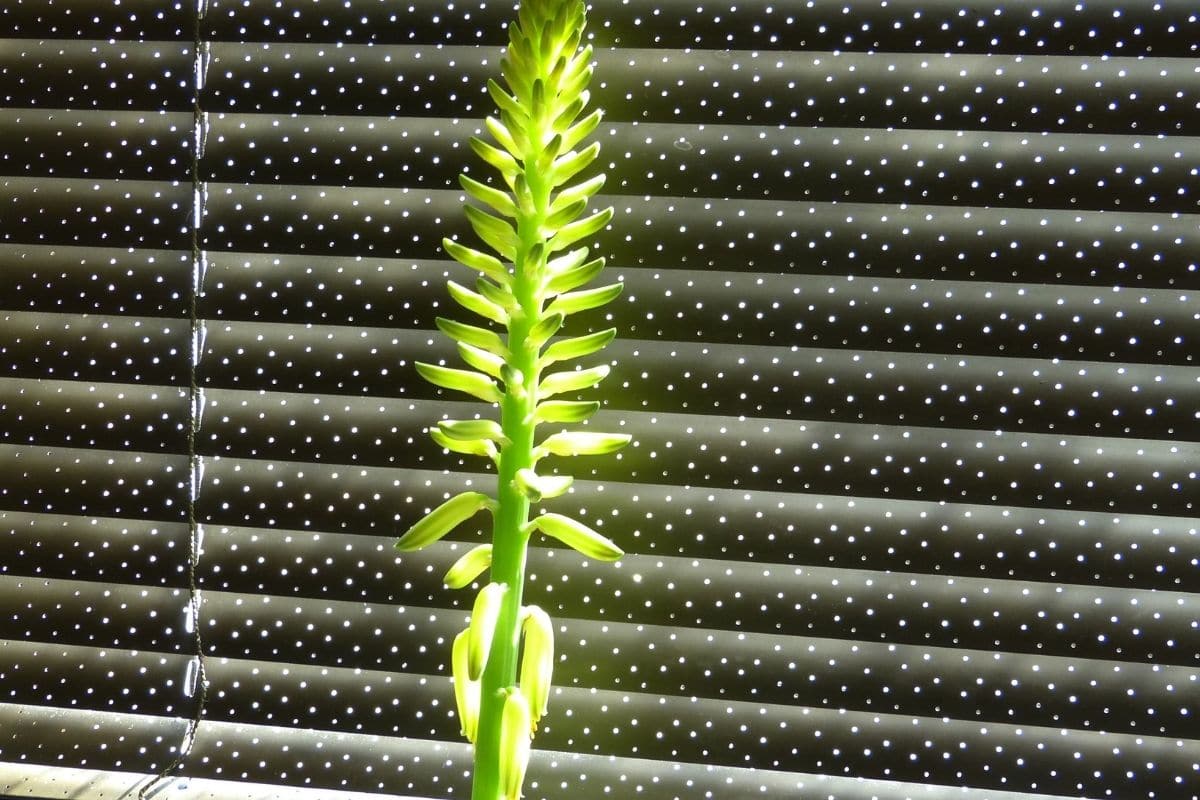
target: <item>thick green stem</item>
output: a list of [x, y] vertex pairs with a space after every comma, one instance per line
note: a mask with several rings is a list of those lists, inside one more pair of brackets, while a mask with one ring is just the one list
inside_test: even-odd
[[518, 487], [516, 476], [520, 470], [534, 467], [533, 453], [538, 380], [538, 345], [528, 340], [529, 331], [539, 320], [541, 312], [540, 280], [544, 264], [531, 261], [537, 245], [543, 243], [542, 228], [546, 218], [550, 192], [540, 175], [526, 173], [533, 201], [533, 211], [517, 220], [519, 245], [512, 288], [521, 310], [509, 323], [508, 346], [511, 354], [508, 363], [522, 379], [520, 388], [508, 386], [501, 408], [501, 426], [510, 443], [502, 449], [499, 462], [491, 580], [508, 586], [481, 684], [481, 705], [475, 751], [472, 800], [504, 800], [500, 779], [500, 760], [505, 757], [499, 745], [505, 690], [516, 685], [520, 642], [521, 608], [527, 540], [525, 527], [529, 519], [530, 501]]
[[492, 581], [508, 585], [481, 685], [481, 704], [476, 748], [472, 800], [499, 800], [502, 796], [499, 776], [501, 715], [504, 698], [503, 690], [515, 684], [520, 640], [520, 614], [526, 550], [526, 536], [523, 529], [528, 520], [529, 500], [516, 488], [515, 477], [518, 470], [529, 466], [532, 461], [533, 426], [525, 403], [507, 398], [502, 411], [502, 426], [513, 442], [502, 453], [499, 472], [498, 506], [493, 541]]

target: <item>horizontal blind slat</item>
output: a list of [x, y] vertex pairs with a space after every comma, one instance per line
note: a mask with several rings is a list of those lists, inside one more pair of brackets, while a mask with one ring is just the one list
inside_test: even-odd
[[113, 111], [85, 111], [0, 108], [0, 172], [9, 176], [58, 176], [106, 180], [118, 178], [181, 181], [189, 178], [191, 116], [180, 112]]
[[[1143, 211], [1196, 212], [1200, 177], [1190, 171], [1199, 142], [1192, 137], [1155, 138], [1144, 136], [861, 128], [767, 128], [718, 124], [648, 123], [605, 122], [598, 130], [609, 193], [895, 203], [918, 199], [927, 204]], [[332, 116], [223, 113], [212, 116], [206, 169], [210, 181], [232, 182], [456, 188], [458, 172], [473, 166], [465, 155], [468, 137], [484, 134], [482, 120], [460, 118]]]
[[326, 667], [318, 664], [291, 664], [269, 661], [223, 658], [208, 659], [211, 700], [206, 705], [207, 720], [376, 735], [410, 739], [424, 738], [452, 742], [458, 738], [459, 725], [443, 708], [448, 689], [452, 693], [449, 678], [415, 673]]
[[188, 724], [182, 719], [116, 712], [57, 708], [39, 705], [0, 703], [0, 729], [7, 733], [0, 748], [0, 757], [6, 761], [18, 761], [52, 767], [63, 764], [78, 767], [106, 770], [156, 770], [166, 766], [175, 757]]
[[[898, 53], [727, 51], [622, 48], [595, 52], [597, 79], [591, 88], [593, 104], [609, 109], [610, 121], [652, 120], [691, 123], [899, 127], [1195, 136], [1200, 129], [1186, 119], [1194, 115], [1199, 77], [1188, 58], [1143, 60], [1119, 56], [1099, 59], [1083, 72], [1074, 57], [951, 54], [934, 59], [925, 54]], [[203, 105], [215, 111], [282, 113], [303, 110], [307, 113], [458, 117], [479, 117], [493, 108], [483, 88], [501, 55], [499, 48], [405, 44], [381, 49], [365, 45], [282, 44], [215, 42], [212, 47], [212, 73], [204, 88]], [[1095, 84], [1136, 87], [1123, 101], [1109, 105], [1111, 93]], [[365, 94], [351, 89], [359, 85], [389, 86], [390, 92]]]
[[452, 786], [457, 797], [470, 783], [462, 778], [462, 770], [470, 763], [468, 745], [413, 738], [409, 739], [213, 721], [206, 721], [199, 726], [182, 773], [188, 777], [268, 783], [298, 784], [338, 791], [344, 790], [409, 795], [425, 798], [440, 798]]
[[[853, 203], [781, 203], [757, 200], [711, 200], [613, 197], [617, 212], [610, 234], [598, 238], [613, 263], [643, 263], [648, 253], [673, 252], [681, 267], [733, 269], [740, 265], [777, 272], [817, 272], [864, 276], [1042, 283], [1190, 288], [1196, 259], [1185, 243], [1196, 233], [1196, 215], [1123, 214], [1120, 224], [1100, 212], [905, 205], [897, 208]], [[1024, 257], [1015, 261], [1000, 252], [1015, 249]]]
[[[1050, 507], [1103, 511], [1119, 507], [1126, 512], [1193, 516], [1200, 445], [1170, 441], [1091, 436], [1066, 437], [1053, 434], [874, 425], [816, 420], [751, 419], [727, 416], [604, 410], [588, 424], [598, 430], [618, 430], [634, 436], [634, 442], [615, 459], [571, 461], [569, 469], [580, 478], [767, 490], [790, 489], [810, 492], [983, 503], [1018, 504], [1035, 501]], [[458, 456], [443, 458], [439, 447], [426, 443], [421, 430], [441, 417], [428, 403], [429, 416], [406, 415], [397, 420], [388, 411], [403, 406], [367, 401], [293, 397], [271, 407], [223, 393], [224, 411], [210, 415], [200, 433], [204, 453], [245, 457], [324, 460], [373, 466], [396, 465], [396, 452], [405, 452], [409, 465], [436, 468], [462, 461]]]
[[[558, 505], [600, 510], [606, 505], [619, 509], [626, 551], [643, 555], [772, 563], [958, 576], [1096, 585], [1132, 590], [1171, 589], [1185, 592], [1196, 579], [1198, 567], [1192, 554], [1200, 530], [1194, 518], [1070, 511], [1031, 507], [987, 506], [872, 498], [580, 481]], [[319, 516], [302, 521], [308, 530], [287, 527], [285, 520], [277, 520], [278, 529], [248, 528], [252, 533], [240, 534], [233, 505], [211, 515], [210, 524], [236, 531], [210, 542], [213, 553], [223, 553], [223, 542], [253, 538], [240, 546], [241, 556], [214, 555], [213, 569], [232, 557], [243, 580], [266, 592], [276, 585], [303, 594], [302, 573], [321, 579], [322, 590], [367, 599], [372, 591], [386, 591], [391, 553], [386, 538], [370, 540], [370, 557], [360, 564], [326, 554], [334, 560], [307, 559], [307, 571], [263, 575], [252, 567], [255, 558], [271, 561], [269, 549], [283, 541], [293, 548], [311, 536], [320, 541]], [[387, 473], [370, 469], [366, 474], [337, 465], [308, 466], [301, 462], [240, 463], [233, 467], [212, 463], [209, 468], [227, 475], [233, 473], [255, 495], [271, 498], [270, 483], [302, 484], [311, 498], [310, 513], [323, 504], [335, 515], [348, 493], [353, 500], [387, 492]], [[398, 528], [461, 486], [431, 471], [405, 470], [392, 480], [393, 512]], [[339, 588], [334, 578], [341, 569], [354, 576], [355, 582]], [[476, 531], [473, 525], [451, 535], [450, 540], [470, 540]], [[287, 510], [268, 498], [262, 510], [272, 516]], [[494, 477], [475, 474], [471, 486], [488, 486]], [[211, 578], [220, 589], [223, 579], [214, 572]]]
[[[870, 275], [778, 274], [713, 270], [621, 269], [628, 288], [625, 299], [610, 306], [614, 323], [624, 323], [631, 337], [733, 344], [787, 346], [855, 347], [904, 355], [922, 353], [1007, 357], [1010, 372], [1035, 361], [1038, 368], [1085, 361], [1118, 361], [1133, 368], [1140, 362], [1160, 366], [1198, 363], [1191, 331], [1199, 319], [1193, 294], [1181, 279], [1181, 289], [1095, 286], [1059, 283], [994, 282], [947, 279], [909, 279]], [[654, 313], [653, 319], [637, 313], [631, 297]], [[714, 331], [710, 316], [719, 310], [722, 324]], [[733, 293], [737, 303], [720, 302]]]
[[[871, 424], [990, 429], [1082, 435], [1114, 431], [1114, 419], [1119, 419], [1127, 436], [1172, 439], [1188, 428], [1194, 415], [1179, 402], [1197, 385], [1194, 369], [1165, 366], [947, 355], [900, 352], [763, 347], [619, 339], [605, 351], [615, 362], [608, 407], [683, 413], [742, 414], [760, 417], [850, 420]], [[723, 386], [742, 386], [739, 394], [719, 390]]]
[[[1196, 53], [1196, 21], [1191, 4], [1177, 0], [1142, 8], [1110, 0], [1085, 5], [1059, 0], [1027, 9], [1004, 3], [973, 3], [969, 8], [944, 0], [933, 2], [844, 2], [834, 10], [816, 3], [781, 6], [768, 0], [701, 6], [677, 0], [656, 3], [653, 15], [629, 16], [628, 7], [617, 0], [600, 0], [589, 5], [593, 24], [587, 36], [599, 46], [777, 50], [782, 48], [813, 49], [1015, 53], [1068, 52], [1084, 55], [1127, 53], [1135, 55], [1186, 56]], [[510, 9], [480, 3], [476, 5], [395, 7], [381, 1], [352, 3], [318, 0], [284, 11], [270, 0], [211, 0], [205, 20], [205, 37], [214, 39], [327, 42], [333, 29], [345, 42], [389, 44], [415, 41], [503, 45], [503, 26], [511, 16]]]
[[[535, 750], [535, 782], [586, 800], [608, 797], [615, 791], [629, 789], [653, 800], [666, 800], [685, 796], [694, 791], [717, 793], [727, 790], [742, 793], [832, 792], [842, 800], [1061, 800], [1061, 796], [904, 783], [871, 779], [673, 763], [667, 765], [642, 759], [607, 759], [601, 756], [556, 752], [543, 755]], [[308, 788], [270, 782], [284, 780], [277, 775], [264, 775], [261, 782], [192, 777], [172, 783], [172, 795], [183, 800], [204, 800], [235, 795], [246, 800], [372, 800], [378, 796], [378, 788], [386, 786], [389, 796], [404, 800], [423, 800], [442, 797], [445, 785], [419, 796], [390, 788], [395, 783], [413, 784], [408, 780], [379, 779], [375, 791], [358, 792], [339, 788]], [[117, 772], [61, 767], [49, 772], [37, 765], [0, 762], [0, 786], [16, 797], [68, 800], [86, 791], [103, 797], [133, 791], [152, 775], [135, 772]], [[213, 722], [208, 724], [223, 743], [262, 748], [262, 732], [267, 731], [272, 752], [284, 752], [285, 740], [298, 737], [292, 731]], [[328, 742], [345, 742], [346, 736], [311, 736], [304, 752], [322, 755]], [[431, 744], [419, 757], [452, 766], [455, 759], [445, 759], [438, 744]], [[378, 751], [378, 741], [368, 737], [361, 748], [342, 747], [341, 754]], [[391, 766], [392, 754], [379, 759], [385, 767]], [[370, 764], [369, 775], [382, 774]], [[413, 767], [421, 768], [414, 758]]]
[[161, 716], [184, 716], [187, 709], [179, 706], [187, 687], [190, 658], [177, 654], [112, 649], [27, 641], [0, 640], [0, 669], [6, 702], [77, 709]]
[[54, 579], [0, 575], [0, 594], [11, 611], [0, 618], [0, 638], [89, 647], [185, 654], [190, 646], [190, 636], [183, 630], [188, 599], [187, 592], [181, 589], [133, 584], [112, 584], [90, 580]]
[[187, 527], [183, 523], [112, 517], [90, 517], [7, 510], [0, 512], [0, 541], [4, 541], [5, 562], [0, 568], [9, 575], [107, 581], [113, 584], [157, 585], [178, 588], [186, 585], [184, 558], [190, 545]]
[[185, 383], [188, 372], [190, 330], [186, 319], [47, 313], [32, 311], [0, 311], [0, 367], [5, 377], [86, 381], [122, 379], [126, 382], [159, 385]]
[[92, 450], [76, 448], [0, 444], [0, 457], [6, 465], [4, 484], [0, 485], [0, 506], [7, 510], [112, 517], [133, 517], [164, 521], [184, 520], [189, 471], [187, 456], [171, 454]]
[[[623, 340], [607, 351], [621, 388], [611, 393], [610, 408], [713, 414], [754, 413], [763, 417], [850, 420], [871, 423], [1003, 428], [1018, 431], [1087, 435], [1106, 429], [1116, 417], [1125, 416], [1125, 434], [1167, 438], [1187, 428], [1192, 414], [1183, 401], [1198, 380], [1194, 369], [1116, 366], [1083, 362], [1017, 361], [972, 357], [795, 349], [780, 355], [768, 348], [725, 348], [714, 356], [712, 345], [671, 342], [667, 353], [656, 343]], [[210, 358], [224, 369], [205, 376], [207, 384], [268, 388], [295, 381], [305, 388], [384, 395], [390, 382], [408, 371], [412, 359], [453, 359], [444, 343], [432, 342], [423, 332], [407, 331], [386, 339], [383, 331], [364, 337], [365, 330], [317, 333], [294, 326], [237, 324], [212, 330]], [[394, 354], [383, 361], [401, 366], [371, 374], [362, 370], [304, 367], [304, 359], [347, 359], [356, 353], [378, 357], [381, 351]], [[803, 383], [803, 396], [782, 395], [782, 387], [799, 378]], [[346, 395], [343, 408], [372, 406], [373, 402]], [[277, 404], [296, 407], [298, 398], [280, 392]], [[430, 397], [434, 391], [414, 384], [413, 398]], [[722, 387], [747, 386], [750, 390], [730, 397]], [[340, 433], [337, 421], [326, 421], [331, 436]], [[343, 412], [339, 415], [347, 425], [362, 421]], [[271, 365], [257, 374], [248, 368], [254, 363]], [[652, 385], [667, 389], [657, 396], [648, 391]], [[375, 409], [390, 408], [392, 401], [382, 399]], [[463, 410], [478, 414], [482, 407]]]
[[[1187, 594], [1162, 592], [1140, 597], [1136, 590], [997, 579], [793, 566], [746, 562], [678, 561], [666, 556], [628, 555], [620, 574], [603, 576], [596, 565], [583, 563], [569, 551], [542, 550], [540, 540], [531, 556], [529, 597], [554, 615], [655, 625], [710, 628], [783, 635], [846, 638], [903, 644], [986, 649], [1003, 646], [1006, 651], [1086, 658], [1149, 661], [1186, 666], [1200, 654], [1200, 641], [1191, 626], [1196, 610]], [[404, 568], [420, 574], [410, 579], [410, 596], [437, 606], [460, 603], [459, 596], [441, 587], [441, 577], [458, 554], [445, 547], [435, 557], [401, 560]], [[363, 557], [377, 564], [376, 572], [356, 568], [357, 581], [345, 584], [325, 578], [328, 598], [362, 598], [369, 587], [376, 587], [368, 599], [386, 590], [377, 576], [396, 566], [365, 547]], [[318, 624], [308, 635], [317, 639], [345, 622], [345, 618]], [[259, 620], [264, 641], [291, 635]], [[316, 570], [299, 559], [296, 572]], [[244, 589], [248, 586], [232, 576], [231, 587]], [[301, 596], [315, 594], [301, 586]]]
[[[825, 495], [790, 490], [786, 493], [604, 481], [621, 492], [601, 496], [602, 488], [581, 479], [575, 493], [586, 507], [616, 507], [634, 515], [625, 544], [634, 552], [751, 559], [774, 553], [777, 560], [851, 567], [876, 564], [884, 570], [899, 564], [921, 571], [1004, 577], [1026, 574], [1054, 581], [1070, 575], [1075, 583], [1140, 586], [1140, 581], [1180, 588], [1188, 587], [1198, 565], [1190, 557], [1199, 529], [1194, 518], [1014, 506], [957, 504], [944, 501]], [[460, 490], [492, 484], [493, 476], [459, 471], [449, 478], [432, 471], [225, 458], [207, 462], [202, 495], [209, 500], [204, 521], [220, 525], [253, 525], [264, 519], [282, 527], [333, 531], [374, 530], [397, 534], [424, 512]], [[294, 503], [288, 486], [303, 485], [312, 502]], [[237, 497], [246, 494], [259, 498], [258, 512]]]
[[[604, 309], [603, 319], [625, 331], [626, 338], [727, 345], [754, 345], [850, 348], [894, 352], [897, 358], [918, 357], [909, 351], [1012, 357], [1006, 372], [1041, 370], [1064, 373], [1068, 368], [1051, 360], [1118, 361], [1132, 371], [1196, 363], [1193, 330], [1200, 317], [1190, 290], [1009, 283], [772, 273], [620, 266], [612, 272], [626, 284], [622, 297]], [[289, 253], [209, 253], [201, 310], [209, 319], [326, 324], [341, 339], [340, 326], [433, 329], [435, 315], [459, 311], [440, 288], [448, 278], [470, 286], [479, 275], [451, 261], [314, 257]], [[600, 314], [584, 314], [569, 321], [572, 328], [579, 321], [600, 324]], [[1072, 329], [1064, 340], [1053, 335], [1066, 325]], [[711, 325], [713, 312], [720, 313], [721, 326]], [[723, 302], [733, 294], [738, 303]], [[1095, 365], [1079, 364], [1093, 373]], [[320, 333], [307, 334], [315, 343]]]
[[17, 0], [0, 9], [0, 23], [13, 37], [77, 39], [115, 39], [138, 40], [192, 39], [191, 32], [190, 8], [180, 0], [165, 3], [160, 0], [127, 0], [109, 5], [98, 4], [85, 0], [57, 0], [48, 3]]
[[[198, 364], [198, 378], [204, 387], [271, 390], [277, 387], [309, 392], [367, 395], [385, 398], [397, 396], [431, 396], [432, 391], [417, 381], [417, 371], [411, 360], [414, 354], [431, 361], [453, 357], [453, 344], [429, 330], [370, 328], [343, 326], [319, 327], [307, 324], [262, 325], [213, 319], [206, 326], [205, 346]], [[318, 352], [323, 358], [319, 365], [313, 358]], [[266, 355], [266, 365], [257, 358]]]
[[0, 96], [7, 107], [119, 109], [188, 110], [192, 104], [192, 44], [188, 42], [112, 40], [36, 39], [0, 38]]
[[192, 194], [190, 185], [144, 180], [90, 180], [82, 178], [13, 177], [1, 180], [6, 194], [6, 214], [0, 222], [0, 238], [3, 242], [36, 245], [44, 244], [165, 249], [185, 249], [190, 237], [187, 230]]
[[[1087, 436], [1104, 432], [1140, 438], [1172, 439], [1192, 425], [1196, 413], [1184, 400], [1200, 382], [1200, 372], [1190, 367], [889, 351], [722, 344], [707, 336], [697, 342], [627, 339], [619, 339], [593, 360], [612, 364], [612, 385], [605, 402], [609, 409], [839, 421]], [[415, 360], [457, 363], [457, 356], [432, 331], [376, 328], [318, 328], [293, 324], [236, 322], [209, 326], [202, 381], [211, 388], [270, 389], [287, 386], [345, 397], [349, 406], [363, 406], [361, 395], [378, 397], [383, 408], [393, 405], [387, 395], [401, 392], [414, 400], [436, 397], [435, 388], [405, 381]], [[279, 390], [278, 403], [296, 405], [298, 398]], [[834, 301], [841, 307], [856, 309], [852, 297]], [[376, 358], [382, 366], [366, 370], [360, 365]], [[929, 328], [936, 328], [936, 314], [929, 314]]]
[[[815, 203], [609, 195], [593, 201], [612, 204], [617, 212], [609, 228], [595, 237], [599, 253], [615, 265], [644, 266], [671, 252], [676, 268], [835, 274], [907, 279], [944, 278], [1003, 282], [1060, 283], [1111, 287], [1115, 285], [1185, 289], [1193, 286], [1198, 215], [1131, 213], [1118, 220], [1103, 212], [908, 205], [898, 208], [859, 203]], [[203, 235], [203, 246], [211, 249], [428, 259], [437, 257], [442, 235], [473, 241], [473, 234], [459, 212], [465, 194], [434, 190], [212, 184], [205, 211], [212, 227]], [[1023, 255], [1014, 261], [1009, 250]]]
[[187, 451], [183, 434], [188, 424], [188, 396], [184, 388], [133, 384], [48, 380], [29, 381], [15, 378], [0, 377], [0, 412], [4, 420], [4, 428], [0, 430], [0, 440], [14, 444], [83, 447], [116, 451], [151, 451], [178, 453]]
[[[59, 766], [51, 770], [35, 765], [0, 761], [0, 788], [14, 798], [36, 798], [40, 800], [71, 800], [78, 797], [117, 797], [136, 791], [154, 778], [153, 774], [134, 771], [108, 771]], [[207, 779], [190, 777], [185, 780], [175, 780], [171, 786], [172, 797], [178, 800], [211, 800], [216, 797], [237, 797], [241, 800], [379, 800], [376, 793], [336, 791], [270, 783]], [[398, 800], [426, 800], [410, 796], [392, 795]]]
[[184, 317], [187, 309], [185, 298], [192, 279], [191, 255], [182, 251], [164, 250], [0, 243], [0, 257], [5, 263], [5, 275], [14, 289], [2, 301], [5, 309], [30, 311], [119, 315], [129, 314]]
[[[426, 470], [369, 468], [358, 465], [328, 465], [305, 461], [297, 463], [227, 458], [212, 458], [204, 460], [204, 472], [198, 495], [200, 499], [199, 519], [206, 524], [278, 525], [297, 529], [381, 531], [397, 536], [403, 532], [401, 522], [410, 513], [415, 517], [450, 497], [445, 492], [456, 492], [475, 487], [481, 481], [494, 482], [494, 478], [472, 474], [443, 474], [436, 485], [430, 479], [438, 473]], [[295, 502], [291, 486], [304, 485], [312, 497], [301, 503]], [[248, 507], [243, 497], [250, 493], [257, 495], [258, 507]], [[408, 507], [380, 505], [385, 496]], [[344, 496], [351, 486], [354, 503]]]

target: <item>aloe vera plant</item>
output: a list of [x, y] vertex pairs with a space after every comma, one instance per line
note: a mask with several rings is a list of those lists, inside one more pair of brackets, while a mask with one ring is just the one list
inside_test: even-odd
[[[475, 600], [469, 625], [454, 641], [451, 658], [457, 711], [464, 736], [474, 744], [473, 800], [515, 800], [520, 796], [533, 735], [547, 707], [555, 658], [553, 628], [545, 611], [522, 602], [527, 545], [534, 534], [546, 535], [595, 559], [616, 560], [623, 552], [613, 542], [577, 520], [553, 512], [530, 517], [531, 505], [568, 492], [572, 478], [537, 471], [543, 457], [611, 454], [629, 442], [626, 435], [566, 429], [561, 426], [583, 422], [598, 410], [599, 402], [571, 399], [600, 382], [609, 371], [606, 365], [570, 370], [561, 363], [595, 354], [613, 340], [615, 329], [569, 338], [554, 338], [570, 315], [605, 305], [620, 295], [621, 283], [584, 289], [604, 268], [603, 258], [589, 259], [589, 247], [576, 245], [602, 229], [613, 218], [611, 207], [585, 216], [589, 200], [603, 186], [604, 176], [575, 180], [599, 155], [598, 143], [583, 144], [601, 121], [599, 109], [584, 115], [592, 71], [590, 46], [581, 46], [586, 20], [581, 0], [522, 0], [501, 65], [505, 86], [490, 80], [487, 88], [499, 111], [485, 122], [494, 144], [473, 137], [472, 151], [500, 174], [497, 187], [461, 175], [461, 186], [478, 205], [465, 206], [466, 219], [491, 253], [446, 238], [442, 243], [449, 256], [481, 274], [474, 289], [449, 281], [449, 294], [460, 306], [503, 330], [438, 318], [437, 327], [454, 341], [466, 369], [418, 363], [419, 373], [429, 382], [499, 406], [499, 419], [443, 420], [430, 433], [435, 442], [450, 451], [493, 459], [498, 473], [496, 497], [469, 491], [450, 498], [410, 528], [395, 545], [401, 550], [415, 550], [437, 540], [483, 510], [492, 514], [492, 542], [469, 549], [446, 573], [445, 584], [462, 589], [489, 573]], [[538, 441], [537, 428], [542, 422], [559, 428]]]

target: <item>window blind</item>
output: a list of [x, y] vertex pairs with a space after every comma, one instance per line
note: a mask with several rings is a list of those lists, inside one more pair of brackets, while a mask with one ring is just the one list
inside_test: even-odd
[[[596, 0], [589, 13], [606, 195], [617, 216], [594, 243], [625, 295], [570, 333], [617, 326], [597, 428], [634, 434], [622, 457], [577, 462], [575, 489], [554, 503], [615, 539], [629, 554], [615, 566], [544, 546], [531, 550], [529, 595], [554, 618], [562, 656], [526, 783], [526, 796], [937, 798], [1194, 798], [1200, 794], [1197, 466], [1200, 21], [1188, 3], [700, 2]], [[307, 0], [16, 2], [0, 8], [0, 267], [8, 289], [0, 300], [0, 790], [16, 797], [346, 797], [468, 797], [471, 751], [459, 738], [449, 680], [449, 645], [470, 610], [440, 575], [481, 533], [467, 529], [419, 554], [396, 554], [394, 538], [444, 497], [495, 480], [479, 461], [442, 452], [423, 432], [438, 420], [483, 412], [422, 382], [413, 362], [456, 359], [432, 321], [447, 302], [445, 280], [473, 277], [441, 252], [442, 235], [470, 241], [457, 174], [488, 175], [465, 145], [493, 109], [484, 82], [497, 74], [509, 4]]]

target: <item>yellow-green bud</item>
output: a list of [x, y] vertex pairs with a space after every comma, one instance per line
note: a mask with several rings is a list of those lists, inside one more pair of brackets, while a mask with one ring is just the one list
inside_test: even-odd
[[456, 561], [445, 574], [444, 583], [452, 589], [460, 589], [466, 587], [491, 565], [493, 546], [489, 544], [482, 544], [471, 549]]
[[614, 561], [622, 557], [625, 553], [612, 541], [580, 522], [557, 513], [547, 513], [532, 520], [528, 525], [527, 530], [537, 530], [558, 540], [588, 557], [608, 561]]
[[599, 455], [615, 452], [628, 444], [631, 438], [629, 434], [621, 434], [584, 431], [563, 431], [547, 437], [535, 450], [535, 458], [548, 454], [562, 456]]
[[515, 479], [518, 487], [521, 491], [530, 501], [535, 502], [560, 496], [568, 490], [574, 479], [570, 476], [539, 476], [532, 469], [526, 468], [518, 471]]
[[531, 740], [530, 708], [527, 701], [520, 689], [510, 689], [503, 706], [500, 736], [500, 763], [499, 768], [500, 786], [504, 800], [519, 800], [530, 754]]
[[454, 641], [452, 651], [452, 668], [456, 705], [460, 721], [462, 734], [469, 742], [474, 743], [477, 735], [480, 706], [481, 687], [478, 681], [472, 681], [468, 676], [467, 658], [468, 652], [468, 631], [464, 630], [458, 634]]
[[536, 731], [537, 723], [547, 710], [554, 665], [554, 636], [552, 623], [548, 615], [538, 606], [530, 605], [523, 608], [523, 623], [524, 648], [520, 669], [520, 686], [530, 706], [531, 732]]
[[496, 625], [507, 589], [507, 584], [489, 583], [480, 590], [475, 601], [468, 631], [468, 677], [472, 680], [479, 680], [484, 670], [495, 632]]
[[396, 549], [403, 551], [417, 550], [440, 539], [460, 524], [484, 508], [494, 508], [495, 502], [489, 497], [478, 492], [464, 492], [450, 499], [436, 508], [410, 528], [395, 544]]

